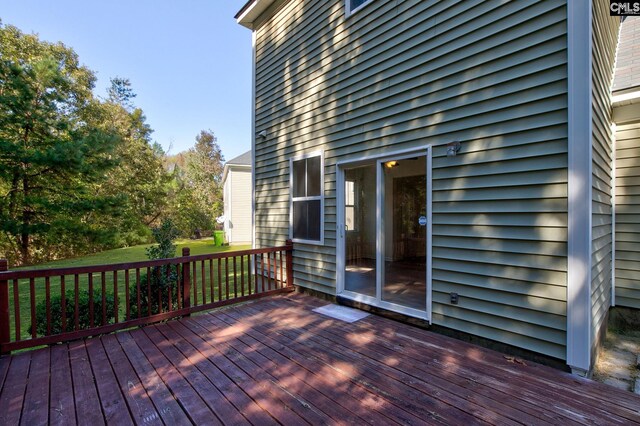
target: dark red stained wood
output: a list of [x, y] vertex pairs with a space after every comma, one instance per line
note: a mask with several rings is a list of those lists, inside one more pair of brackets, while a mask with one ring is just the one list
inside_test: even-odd
[[[335, 386], [313, 379], [313, 372], [305, 369], [298, 365], [291, 362], [286, 358], [266, 345], [262, 344], [245, 333], [239, 333], [235, 339], [224, 339], [228, 344], [258, 365], [266, 367], [275, 379], [287, 383], [287, 387], [292, 393], [301, 395], [307, 401], [311, 401], [323, 412], [338, 422], [345, 422], [349, 424], [376, 423], [376, 419], [371, 416], [371, 412], [362, 408], [360, 401], [345, 394], [337, 395]], [[229, 325], [213, 316], [207, 316], [209, 326], [220, 327], [218, 330], [226, 329]]]
[[118, 289], [118, 271], [113, 271], [113, 287], [114, 309], [114, 313], [115, 317], [114, 319], [115, 323], [119, 323], [119, 310]]
[[[262, 333], [263, 336], [268, 336], [275, 341], [274, 347], [289, 348], [294, 352], [293, 359], [316, 371], [322, 371], [324, 375], [332, 374], [334, 382], [338, 386], [351, 388], [355, 386], [359, 388], [354, 395], [360, 397], [363, 404], [370, 409], [375, 411], [380, 416], [388, 417], [387, 422], [391, 421], [403, 424], [421, 424], [428, 419], [432, 421], [442, 419], [446, 422], [458, 424], [466, 424], [464, 420], [470, 420], [473, 424], [473, 419], [463, 413], [456, 413], [452, 408], [442, 403], [427, 398], [427, 406], [417, 405], [398, 397], [389, 387], [394, 387], [390, 381], [383, 381], [382, 383], [372, 382], [360, 375], [366, 372], [352, 369], [350, 364], [337, 362], [335, 363], [319, 362], [318, 355], [309, 350], [302, 344], [275, 333], [271, 333], [260, 327], [252, 327], [252, 331]], [[428, 411], [436, 408], [440, 409], [436, 411]], [[308, 359], [315, 360], [309, 364]], [[300, 357], [307, 358], [301, 361]], [[433, 415], [437, 412], [437, 416]]]
[[266, 291], [267, 289], [265, 285], [265, 269], [264, 254], [260, 254], [260, 274], [261, 280], [260, 278], [261, 284], [261, 291]]
[[166, 274], [167, 282], [169, 283], [169, 287], [167, 288], [168, 296], [168, 310], [170, 313], [173, 309], [172, 301], [172, 286], [171, 282], [169, 278], [171, 272], [171, 268], [167, 266]]
[[100, 325], [105, 325], [107, 321], [106, 316], [106, 273], [102, 271], [101, 276], [101, 288], [102, 310], [102, 319], [100, 323]]
[[13, 285], [14, 307], [14, 313], [15, 335], [15, 340], [20, 342], [21, 338], [20, 319], [21, 319], [20, 308], [19, 297], [18, 280], [14, 278]]
[[32, 338], [37, 338], [37, 332], [36, 327], [37, 329], [36, 318], [36, 301], [35, 286], [35, 282], [34, 278], [29, 278], [30, 294], [30, 306], [31, 332]]
[[[11, 338], [10, 333], [10, 314], [9, 291], [8, 281], [5, 279], [1, 279], [0, 282], [0, 354], [5, 353], [2, 349], [2, 345], [10, 341]], [[8, 263], [6, 259], [0, 259], [0, 272], [6, 271], [8, 268]]]
[[[203, 304], [207, 304], [206, 295], [207, 294], [206, 287], [206, 280], [205, 269], [205, 265], [204, 261], [201, 261], [201, 266], [202, 296], [202, 300]], [[214, 300], [210, 300], [211, 302]]]
[[100, 403], [91, 367], [86, 350], [84, 341], [76, 341], [69, 344], [70, 360], [73, 381], [74, 395], [74, 399], [76, 407], [76, 416], [79, 424], [96, 425], [104, 424]]
[[78, 330], [79, 328], [79, 278], [77, 274], [75, 274], [74, 277], [74, 330]]
[[50, 277], [46, 277], [45, 280], [45, 301], [46, 309], [47, 331], [47, 335], [51, 335], [51, 296], [50, 281]]
[[74, 400], [72, 379], [69, 358], [69, 352], [68, 345], [64, 344], [51, 347], [50, 356], [51, 369], [50, 384], [49, 419], [51, 425], [77, 425]]
[[178, 297], [177, 303], [178, 309], [182, 309], [183, 305], [182, 289], [183, 285], [182, 266], [181, 264], [177, 264], [176, 266], [177, 284], [177, 299]]
[[271, 253], [267, 253], [267, 268], [268, 274], [267, 278], [268, 284], [268, 289], [271, 290], [272, 288], [272, 283], [273, 277], [272, 279], [271, 257]]
[[48, 348], [43, 350], [35, 351], [33, 355], [30, 367], [27, 387], [25, 395], [21, 424], [28, 425], [38, 425], [47, 424], [49, 411], [49, 390], [50, 352]]
[[[269, 360], [254, 356], [247, 356], [243, 348], [233, 344], [236, 340], [232, 340], [225, 336], [224, 338], [215, 336], [217, 333], [206, 332], [208, 342], [220, 350], [226, 357], [250, 376], [275, 398], [279, 399], [306, 421], [312, 424], [329, 424], [341, 419], [333, 418], [327, 414], [333, 411], [341, 411], [335, 409], [335, 403], [330, 401], [321, 394], [313, 390], [298, 380], [290, 374], [286, 374], [280, 377], [276, 377], [271, 369], [262, 369]], [[199, 328], [202, 324], [201, 317], [188, 324], [196, 330], [207, 330], [203, 327]], [[363, 422], [362, 420], [352, 415], [351, 421]]]
[[192, 364], [196, 366], [201, 373], [212, 383], [217, 387], [227, 400], [229, 400], [253, 424], [275, 425], [277, 423], [256, 404], [245, 392], [242, 388], [248, 385], [245, 381], [237, 385], [223, 372], [209, 356], [207, 352], [208, 347], [202, 339], [192, 333], [187, 329], [180, 326], [179, 322], [168, 323], [166, 328], [162, 328], [163, 333], [167, 336], [171, 336], [173, 342], [175, 346]]
[[193, 272], [192, 272], [193, 302], [193, 306], [198, 306], [198, 288], [197, 273], [197, 269], [196, 264], [197, 263], [193, 262], [192, 267]]
[[209, 380], [202, 380], [203, 376], [200, 370], [172, 344], [183, 338], [173, 333], [166, 327], [161, 327], [166, 330], [164, 335], [155, 327], [151, 326], [144, 329], [147, 336], [162, 352], [173, 365], [200, 396], [217, 417], [226, 423], [241, 424], [250, 424], [242, 415]]
[[281, 289], [284, 285], [284, 282], [283, 277], [284, 279], [283, 264], [283, 251], [279, 252], [279, 259], [280, 263], [279, 267], [280, 271], [280, 280], [279, 285]]
[[162, 425], [162, 423], [160, 415], [154, 406], [148, 394], [123, 351], [115, 335], [108, 335], [100, 339], [108, 358], [114, 373], [115, 378], [118, 382], [118, 387], [126, 402], [134, 421], [138, 424]]
[[152, 299], [151, 288], [151, 272], [150, 268], [147, 268], [146, 280], [147, 290], [147, 304], [148, 316], [152, 316], [152, 311], [151, 307], [152, 303], [151, 304]]
[[126, 425], [133, 425], [134, 423], [131, 417], [125, 400], [121, 392], [110, 363], [105, 352], [100, 339], [90, 339], [86, 341], [86, 349], [92, 366], [104, 418], [107, 424]]
[[234, 293], [234, 297], [237, 297], [238, 295], [237, 280], [237, 260], [236, 262], [237, 257], [235, 255], [233, 258], [233, 283]]
[[[221, 356], [223, 356], [237, 368], [254, 380], [262, 395], [267, 397], [271, 407], [273, 405], [270, 400], [275, 400], [276, 407], [283, 405], [287, 409], [292, 411], [300, 417], [300, 419], [291, 416], [287, 413], [279, 410], [270, 411], [274, 417], [285, 424], [300, 424], [302, 419], [311, 424], [326, 424], [331, 421], [331, 418], [314, 406], [312, 401], [307, 401], [292, 393], [293, 389], [289, 390], [287, 384], [278, 383], [274, 377], [265, 371], [258, 365], [252, 362], [231, 346], [227, 344], [226, 339], [217, 339], [213, 345], [213, 340], [210, 334], [206, 333], [209, 337], [206, 341], [218, 350]], [[197, 329], [199, 326], [197, 320], [189, 324]]]
[[27, 380], [32, 354], [31, 352], [16, 355], [12, 357], [4, 384], [0, 394], [0, 425], [16, 425], [19, 423], [22, 411]]
[[214, 302], [215, 301], [214, 294], [215, 296], [214, 289], [214, 279], [213, 260], [209, 258], [209, 273], [210, 293], [210, 302]]
[[164, 423], [170, 425], [174, 425], [191, 424], [190, 420], [180, 406], [175, 400], [158, 374], [144, 354], [136, 344], [128, 332], [116, 335], [117, 339], [141, 382], [144, 388], [148, 390], [148, 394]]
[[137, 315], [139, 319], [142, 316], [141, 307], [141, 293], [140, 274], [140, 270], [136, 268], [135, 273], [136, 293], [136, 297]]
[[162, 353], [149, 339], [143, 331], [139, 329], [131, 332], [131, 336], [154, 368], [188, 415], [191, 420], [196, 424], [222, 424], [198, 394], [178, 371]]
[[254, 255], [252, 256], [254, 268], [254, 286], [255, 290], [254, 293], [258, 293], [259, 292], [258, 285], [258, 267], [257, 263], [258, 259], [257, 260], [257, 255]]
[[[492, 399], [480, 397], [476, 393], [459, 386], [453, 381], [446, 381], [422, 371], [412, 376], [405, 373], [406, 369], [415, 374], [418, 370], [412, 368], [414, 362], [407, 360], [385, 364], [384, 360], [391, 359], [395, 360], [400, 357], [395, 353], [378, 354], [368, 348], [374, 345], [370, 339], [363, 339], [364, 344], [355, 351], [350, 349], [358, 335], [345, 339], [338, 336], [333, 340], [323, 338], [325, 334], [334, 338], [332, 333], [324, 333], [317, 325], [326, 319], [318, 316], [316, 322], [302, 326], [301, 332], [311, 327], [318, 331], [318, 335], [312, 337], [308, 345], [313, 349], [324, 347], [330, 348], [339, 359], [346, 360], [351, 364], [356, 363], [363, 366], [367, 372], [367, 366], [376, 370], [387, 376], [381, 380], [378, 376], [372, 382], [379, 383], [387, 377], [393, 378], [397, 383], [410, 383], [412, 387], [420, 392], [416, 394], [411, 388], [401, 389], [396, 389], [396, 394], [400, 395], [408, 393], [418, 395], [411, 400], [420, 401], [425, 397], [421, 395], [435, 395], [445, 403], [463, 410], [477, 418], [489, 422], [495, 422], [499, 420], [504, 423], [534, 423], [542, 421], [540, 418], [529, 416], [502, 404], [497, 404]], [[372, 354], [373, 358], [368, 358], [362, 354]], [[293, 333], [292, 339], [299, 338]], [[495, 418], [499, 412], [501, 419]], [[342, 325], [337, 322], [336, 328]], [[288, 330], [282, 334], [290, 334]], [[493, 410], [484, 410], [491, 407]], [[408, 362], [408, 367], [403, 366]]]
[[94, 293], [93, 278], [93, 274], [89, 272], [88, 277], [89, 298], [90, 316], [90, 327], [94, 327], [95, 325], [95, 315], [94, 308], [95, 310], [94, 301]]
[[221, 260], [219, 257], [217, 260], [217, 274], [218, 280], [217, 278], [218, 296], [218, 301], [222, 301], [222, 273]]
[[67, 328], [66, 307], [66, 283], [65, 276], [61, 274], [60, 279], [61, 304], [61, 312], [66, 313], [64, 314], [63, 314], [61, 319], [62, 333], [66, 332]]
[[228, 258], [225, 258], [225, 281], [226, 297], [227, 301], [229, 298], [229, 271]]
[[[196, 343], [198, 350], [202, 353], [206, 353], [208, 359], [212, 360], [219, 368], [232, 378], [236, 384], [256, 402], [261, 408], [269, 413], [278, 421], [283, 424], [307, 424], [300, 417], [289, 411], [291, 409], [284, 406], [283, 402], [267, 396], [265, 389], [260, 386], [216, 348], [206, 342], [206, 336], [198, 336], [204, 340], [203, 343]], [[189, 333], [196, 335], [190, 328], [193, 326], [194, 322], [184, 321], [189, 324], [189, 332], [183, 324], [176, 324], [176, 329], [180, 334]]]
[[130, 271], [125, 269], [124, 273], [125, 279], [125, 320], [129, 320], [131, 319], [130, 310], [130, 275], [129, 277]]
[[240, 265], [241, 273], [240, 271], [241, 289], [241, 295], [244, 296], [245, 294], [245, 288], [244, 269], [244, 258], [242, 255], [240, 258]]

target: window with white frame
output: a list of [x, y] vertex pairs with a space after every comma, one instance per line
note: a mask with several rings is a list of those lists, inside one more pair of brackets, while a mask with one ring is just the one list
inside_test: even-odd
[[346, 16], [348, 16], [364, 7], [365, 4], [369, 3], [374, 0], [345, 0], [346, 10]]
[[291, 201], [290, 205], [291, 237], [295, 242], [323, 242], [323, 161], [321, 153], [313, 153], [302, 157], [290, 159]]

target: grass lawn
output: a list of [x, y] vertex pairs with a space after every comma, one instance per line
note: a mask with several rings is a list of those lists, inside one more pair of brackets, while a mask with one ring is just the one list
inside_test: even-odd
[[[147, 260], [146, 249], [153, 244], [147, 244], [130, 247], [110, 250], [81, 257], [54, 261], [22, 268], [15, 268], [16, 270], [27, 269], [37, 269], [88, 266], [95, 265], [135, 262]], [[250, 249], [251, 245], [216, 247], [213, 243], [213, 238], [206, 238], [199, 240], [176, 240], [176, 257], [181, 256], [183, 247], [190, 247], [190, 255], [196, 255]]]
[[[244, 282], [245, 288], [249, 281], [254, 282], [255, 278], [249, 269], [249, 257], [222, 260], [220, 266], [220, 281], [218, 277], [218, 260], [199, 262], [191, 271], [193, 283], [191, 300], [194, 305], [196, 300], [201, 304], [204, 296], [209, 303], [212, 293], [217, 301], [220, 288], [223, 300], [227, 298], [226, 291], [228, 286], [230, 299], [236, 294], [249, 291], [240, 288]], [[68, 275], [63, 278], [55, 275], [50, 280], [50, 298], [61, 297], [63, 282], [65, 291], [74, 290], [76, 280], [80, 292], [89, 290], [89, 275], [93, 283], [94, 294], [102, 294], [102, 287], [107, 295], [117, 294], [119, 323], [124, 320], [126, 313], [127, 289], [124, 270], [116, 273]], [[107, 264], [127, 263], [147, 260], [145, 249], [151, 245], [142, 245], [133, 247], [111, 250], [78, 258], [56, 261], [20, 269], [36, 269], [74, 267]], [[215, 247], [212, 239], [184, 240], [177, 241], [176, 257], [181, 256], [182, 247], [189, 247], [191, 255], [196, 255], [236, 251], [249, 249], [250, 246], [233, 246]], [[31, 300], [29, 280], [20, 280], [18, 284], [19, 294], [20, 339], [29, 339], [31, 322], [30, 304]], [[9, 285], [10, 309], [10, 321], [11, 341], [16, 339], [15, 311], [13, 297], [14, 285], [11, 281]], [[46, 299], [46, 288], [45, 279], [35, 279], [35, 304], [43, 304]], [[136, 270], [129, 270], [129, 290], [135, 292]], [[146, 291], [146, 281], [141, 280], [141, 292]], [[237, 270], [237, 280], [234, 282], [234, 262]], [[147, 268], [139, 270], [141, 277], [146, 274]], [[67, 331], [71, 331], [74, 325], [72, 321], [67, 327]], [[229, 271], [229, 277], [225, 274]]]

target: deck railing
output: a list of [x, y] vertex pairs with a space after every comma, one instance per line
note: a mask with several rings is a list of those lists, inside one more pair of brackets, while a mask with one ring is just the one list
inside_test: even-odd
[[0, 260], [0, 353], [67, 341], [112, 332], [121, 329], [152, 323], [230, 304], [292, 290], [292, 244], [288, 240], [286, 246], [191, 256], [188, 248], [183, 248], [182, 257], [129, 263], [50, 269], [8, 270], [7, 260]]

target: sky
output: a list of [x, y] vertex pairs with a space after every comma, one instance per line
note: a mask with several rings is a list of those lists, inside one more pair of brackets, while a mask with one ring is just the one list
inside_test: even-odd
[[25, 33], [38, 33], [41, 40], [53, 42], [61, 41], [79, 55], [80, 62], [95, 72], [98, 79], [95, 90], [96, 95], [105, 96], [112, 77], [129, 78], [136, 96], [133, 103], [144, 111], [148, 123], [154, 131], [152, 138], [172, 154], [188, 149], [195, 143], [195, 137], [202, 130], [212, 129], [227, 161], [250, 149], [251, 123], [251, 31], [237, 24], [234, 17], [247, 0], [0, 0], [0, 18], [4, 25], [13, 24]]

